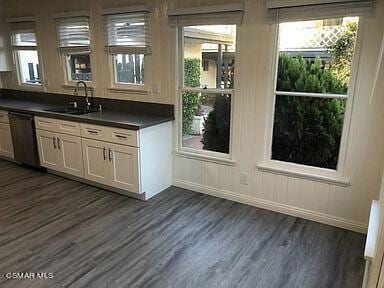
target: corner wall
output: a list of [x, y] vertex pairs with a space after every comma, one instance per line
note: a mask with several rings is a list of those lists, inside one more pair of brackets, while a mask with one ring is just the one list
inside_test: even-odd
[[[350, 181], [350, 186], [346, 187], [300, 178], [258, 171], [257, 164], [263, 161], [265, 145], [265, 136], [268, 132], [267, 127], [268, 103], [273, 94], [270, 88], [273, 74], [272, 68], [275, 33], [274, 27], [263, 22], [264, 1], [250, 1], [246, 2], [246, 12], [243, 26], [239, 28], [237, 56], [237, 84], [234, 98], [233, 157], [236, 162], [233, 166], [176, 155], [174, 159], [174, 184], [181, 187], [292, 215], [360, 232], [366, 232], [371, 200], [378, 197], [381, 176], [384, 160], [384, 97], [383, 92], [384, 72], [382, 68], [380, 84], [375, 99], [370, 103], [370, 94], [379, 50], [384, 29], [384, 2], [377, 3], [375, 17], [370, 19], [360, 19], [361, 36], [363, 36], [353, 108], [349, 140], [348, 138], [345, 172]], [[242, 172], [249, 173], [249, 185], [240, 184], [240, 176]]]

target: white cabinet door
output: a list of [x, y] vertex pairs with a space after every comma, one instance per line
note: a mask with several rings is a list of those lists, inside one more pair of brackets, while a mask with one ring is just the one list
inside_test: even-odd
[[108, 159], [110, 163], [111, 175], [111, 186], [132, 192], [139, 193], [139, 189], [138, 148], [120, 145], [114, 144], [108, 144]]
[[12, 140], [11, 134], [10, 125], [5, 123], [0, 123], [0, 155], [10, 158], [14, 159], [14, 154]]
[[53, 170], [60, 171], [61, 169], [59, 154], [57, 150], [57, 134], [52, 132], [44, 131], [40, 130], [36, 130], [38, 147], [39, 149], [39, 154], [41, 166], [48, 168]]
[[107, 154], [107, 145], [110, 144], [100, 141], [82, 138], [82, 140], [84, 163], [84, 175], [86, 179], [97, 182], [102, 184], [109, 185], [110, 183], [110, 172]]
[[61, 171], [68, 174], [79, 177], [84, 177], [84, 170], [82, 152], [81, 138], [74, 136], [61, 134], [57, 134], [57, 145], [60, 157], [61, 166]]

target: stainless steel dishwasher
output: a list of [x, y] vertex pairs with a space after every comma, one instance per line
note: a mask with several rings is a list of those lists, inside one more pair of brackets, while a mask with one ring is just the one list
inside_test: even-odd
[[36, 167], [40, 167], [40, 163], [39, 158], [34, 123], [34, 116], [30, 114], [21, 113], [13, 112], [9, 112], [8, 114], [10, 122], [12, 139], [14, 151], [14, 156], [16, 161], [30, 166]]

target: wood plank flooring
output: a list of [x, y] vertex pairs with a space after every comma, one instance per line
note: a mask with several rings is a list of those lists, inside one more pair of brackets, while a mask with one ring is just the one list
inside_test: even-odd
[[[364, 235], [300, 219], [173, 187], [146, 202], [133, 199], [52, 175], [34, 171], [0, 160], [0, 287], [193, 287], [201, 288], [232, 287], [303, 287], [307, 288], [316, 287], [361, 287], [364, 266], [363, 257]], [[6, 272], [38, 272], [53, 273], [53, 279], [5, 279]]]

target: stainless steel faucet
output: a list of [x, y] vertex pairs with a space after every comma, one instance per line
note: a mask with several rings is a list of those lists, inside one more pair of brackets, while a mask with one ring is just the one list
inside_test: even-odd
[[79, 88], [80, 84], [83, 84], [84, 88], [84, 90], [86, 101], [86, 109], [89, 110], [92, 106], [92, 102], [88, 96], [88, 90], [87, 85], [84, 81], [80, 80], [81, 81], [77, 81], [76, 84], [75, 91], [75, 95], [78, 95]]

